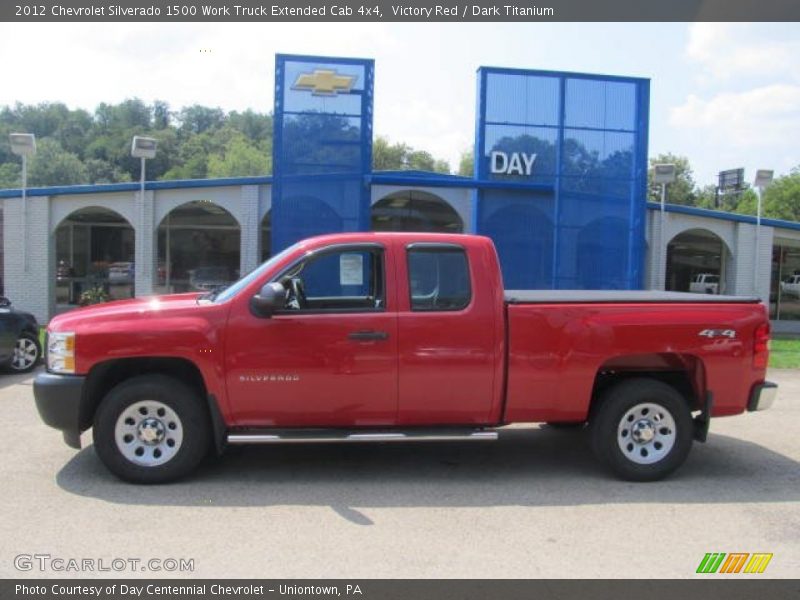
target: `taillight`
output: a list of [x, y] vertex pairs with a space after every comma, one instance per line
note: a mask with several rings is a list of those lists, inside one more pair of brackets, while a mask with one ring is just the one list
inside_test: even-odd
[[754, 336], [754, 344], [753, 367], [759, 369], [767, 369], [769, 354], [770, 328], [769, 323], [765, 323], [757, 327]]

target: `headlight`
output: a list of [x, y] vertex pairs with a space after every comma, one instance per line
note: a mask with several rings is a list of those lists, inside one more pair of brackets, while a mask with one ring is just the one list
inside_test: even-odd
[[75, 334], [70, 332], [48, 333], [47, 354], [47, 367], [50, 372], [69, 374], [75, 373]]

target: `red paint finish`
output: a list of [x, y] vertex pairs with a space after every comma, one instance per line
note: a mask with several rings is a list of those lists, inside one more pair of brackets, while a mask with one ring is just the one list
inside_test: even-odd
[[[713, 417], [744, 412], [752, 385], [764, 381], [765, 369], [752, 368], [753, 332], [767, 320], [764, 305], [744, 304], [562, 304], [512, 305], [508, 307], [510, 339], [509, 373], [506, 412], [507, 421], [581, 420], [586, 418], [595, 377], [607, 364], [615, 370], [679, 370], [685, 365], [698, 365], [699, 388], [695, 391], [702, 399], [707, 389], [714, 392]], [[735, 339], [702, 337], [697, 334], [706, 328], [733, 329], [738, 333]]]
[[[76, 371], [84, 375], [100, 364], [122, 358], [155, 357], [181, 358], [196, 365], [229, 426], [319, 427], [417, 425], [490, 425], [504, 423], [586, 419], [597, 373], [623, 371], [682, 371], [688, 373], [697, 398], [713, 391], [715, 417], [742, 413], [753, 386], [764, 381], [767, 316], [763, 305], [711, 303], [569, 303], [505, 305], [497, 254], [490, 240], [479, 236], [385, 233], [351, 233], [308, 239], [258, 274], [229, 300], [215, 303], [198, 300], [198, 293], [117, 302], [73, 311], [53, 319], [48, 330], [76, 332]], [[249, 299], [303, 256], [341, 244], [380, 246], [384, 262], [385, 302], [375, 310], [359, 312], [278, 314], [266, 319], [251, 314]], [[407, 256], [410, 243], [446, 244], [463, 248], [468, 259], [472, 291], [471, 302], [464, 309], [441, 312], [415, 312], [410, 305]], [[698, 332], [710, 328], [736, 331], [736, 337], [702, 337]], [[353, 340], [351, 332], [385, 332], [385, 339]]]
[[[399, 359], [400, 380], [399, 397], [399, 421], [400, 425], [483, 424], [497, 422], [500, 416], [503, 376], [503, 290], [494, 247], [488, 239], [459, 237], [452, 243], [465, 250], [469, 261], [472, 296], [469, 305], [460, 311], [415, 312], [411, 310], [410, 301], [407, 253], [408, 240], [397, 239], [394, 246], [398, 277], [397, 286], [400, 336]], [[412, 241], [439, 241], [439, 236], [429, 239], [417, 233]]]

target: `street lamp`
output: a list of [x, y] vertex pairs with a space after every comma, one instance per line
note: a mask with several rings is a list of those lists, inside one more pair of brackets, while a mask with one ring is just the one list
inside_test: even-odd
[[754, 290], [758, 295], [758, 279], [760, 255], [760, 234], [763, 190], [771, 184], [774, 177], [774, 170], [768, 170], [760, 169], [756, 171], [756, 176], [754, 182], [754, 187], [758, 190], [756, 231], [755, 252], [754, 286]]
[[[146, 167], [146, 160], [154, 158], [156, 154], [157, 144], [157, 140], [153, 138], [138, 136], [134, 136], [132, 141], [131, 150], [131, 155], [135, 158], [140, 158], [140, 227], [144, 226], [145, 179]], [[146, 260], [142, 263], [142, 274], [146, 275], [149, 271]]]
[[27, 157], [36, 153], [36, 148], [35, 135], [30, 133], [11, 133], [9, 136], [12, 153], [22, 157], [22, 236], [23, 268], [26, 273], [28, 270], [27, 231]]
[[666, 192], [666, 188], [668, 184], [673, 183], [676, 179], [676, 164], [657, 164], [653, 166], [653, 183], [661, 185], [660, 211], [659, 228], [659, 248], [658, 279], [660, 280], [663, 273], [664, 288], [666, 288], [666, 249], [664, 243], [665, 208]]

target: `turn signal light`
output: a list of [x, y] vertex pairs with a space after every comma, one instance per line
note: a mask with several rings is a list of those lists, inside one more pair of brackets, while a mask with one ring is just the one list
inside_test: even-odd
[[47, 345], [47, 366], [48, 370], [55, 373], [70, 374], [75, 374], [75, 334], [71, 332], [53, 332], [48, 334]]
[[757, 328], [754, 335], [753, 367], [757, 369], [766, 369], [768, 364], [770, 341], [770, 327], [769, 323], [764, 323]]

